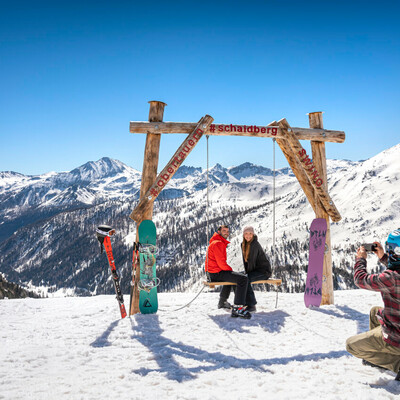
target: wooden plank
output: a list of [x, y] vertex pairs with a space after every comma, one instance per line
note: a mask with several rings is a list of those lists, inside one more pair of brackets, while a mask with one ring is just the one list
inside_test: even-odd
[[282, 280], [280, 279], [269, 279], [267, 280], [262, 280], [251, 282], [251, 284], [264, 284], [264, 283], [276, 285], [278, 286], [282, 284]]
[[158, 175], [153, 181], [152, 185], [147, 190], [143, 197], [142, 196], [138, 204], [132, 212], [130, 218], [139, 223], [143, 220], [150, 206], [152, 207], [155, 200], [163, 189], [179, 168], [179, 167], [196, 145], [213, 120], [212, 116], [206, 115], [198, 122], [192, 133], [188, 136], [186, 138], [162, 171]]
[[[251, 282], [251, 284], [271, 284], [277, 286], [278, 286], [282, 284], [282, 280], [280, 279], [270, 279], [266, 280], [262, 280]], [[234, 285], [235, 287], [236, 283], [228, 282], [211, 282], [203, 281], [203, 284], [206, 286], [210, 286], [208, 287], [213, 288], [216, 286], [233, 285]]]
[[324, 186], [324, 178], [316, 168], [314, 164], [307, 154], [305, 150], [301, 145], [299, 141], [293, 133], [290, 126], [284, 118], [279, 123], [279, 124], [296, 157], [309, 179], [309, 181], [314, 189], [326, 211], [334, 222], [337, 222], [341, 220], [340, 214]]
[[[188, 134], [192, 132], [196, 125], [196, 123], [177, 122], [171, 122], [151, 123], [143, 121], [132, 121], [130, 124], [130, 133], [141, 133], [164, 134], [179, 133]], [[345, 133], [342, 131], [319, 129], [315, 129], [291, 127], [298, 140], [316, 140], [326, 142], [343, 143], [345, 140]], [[262, 128], [272, 127], [271, 124], [264, 126], [256, 126], [260, 131], [255, 132], [256, 129], [241, 131], [230, 129], [229, 131], [218, 131], [218, 129], [210, 130], [210, 128], [204, 134], [218, 136], [237, 136], [283, 138], [283, 135], [278, 126], [276, 132], [272, 131], [272, 129], [263, 131]], [[237, 127], [241, 126], [244, 127], [244, 125], [221, 124], [214, 124], [226, 127]], [[247, 127], [255, 127], [255, 125], [248, 125]]]
[[[323, 207], [317, 206], [316, 218], [325, 218], [327, 222], [327, 227], [326, 242], [327, 250], [324, 255], [323, 268], [322, 296], [321, 305], [327, 305], [334, 304], [333, 276], [332, 269], [331, 236], [331, 228], [329, 216], [325, 209]], [[324, 182], [324, 189], [328, 192], [327, 176], [326, 153], [324, 142], [311, 141], [312, 156], [313, 162], [323, 178]], [[309, 113], [309, 124], [311, 128], [318, 128], [323, 129], [323, 121], [322, 112]]]

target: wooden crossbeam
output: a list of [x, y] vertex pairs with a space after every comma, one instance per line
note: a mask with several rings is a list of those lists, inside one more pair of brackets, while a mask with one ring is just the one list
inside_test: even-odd
[[[218, 136], [236, 136], [259, 137], [283, 138], [284, 134], [278, 126], [271, 126], [271, 124], [266, 126], [246, 125], [218, 124], [213, 124], [215, 128], [207, 129], [203, 134]], [[130, 124], [130, 133], [153, 134], [160, 134], [183, 133], [190, 134], [196, 126], [196, 123], [174, 122], [158, 122], [132, 121]], [[341, 131], [292, 127], [292, 131], [299, 140], [309, 140], [325, 142], [343, 143], [345, 140], [345, 133]]]
[[[270, 279], [266, 280], [262, 280], [251, 282], [251, 284], [271, 284], [277, 286], [281, 285], [282, 284], [282, 280], [280, 279]], [[205, 286], [209, 286], [211, 288], [215, 288], [215, 286], [234, 285], [235, 287], [236, 283], [228, 282], [211, 282], [203, 281], [203, 283]]]

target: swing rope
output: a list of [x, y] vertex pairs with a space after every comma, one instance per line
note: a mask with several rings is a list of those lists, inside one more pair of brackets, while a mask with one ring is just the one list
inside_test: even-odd
[[[273, 272], [275, 269], [276, 247], [276, 159], [275, 154], [276, 140], [277, 139], [273, 138], [273, 253], [272, 268]], [[275, 308], [277, 308], [278, 302], [278, 286], [276, 286], [276, 301]]]
[[[272, 254], [272, 270], [274, 271], [275, 267], [276, 247], [276, 167], [275, 150], [275, 146], [276, 140], [277, 139], [273, 138], [273, 218], [272, 235], [273, 239]], [[278, 286], [276, 286], [276, 299], [275, 308], [277, 308], [278, 300]], [[265, 292], [266, 290], [266, 284], [263, 284]]]
[[207, 245], [208, 247], [209, 239], [209, 135], [206, 135], [206, 139], [207, 161], [207, 175], [206, 173], [207, 181], [207, 202], [206, 206], [207, 224]]
[[[275, 242], [276, 218], [276, 209], [275, 205], [276, 201], [276, 177], [275, 154], [275, 143], [276, 141], [274, 137], [273, 142], [273, 256], [272, 267], [274, 270], [275, 264], [276, 245]], [[206, 235], [207, 241], [206, 245], [207, 249], [206, 252], [206, 265], [208, 261], [209, 227], [209, 135], [206, 135], [206, 142], [207, 162], [206, 179], [207, 183], [206, 188], [206, 200], [207, 198], [206, 207]], [[173, 312], [178, 311], [189, 306], [202, 292], [205, 287], [204, 285], [194, 298], [188, 303], [174, 310], [170, 310]], [[276, 287], [276, 301], [275, 308], [277, 308], [278, 300], [278, 287]], [[205, 270], [206, 278], [209, 283], [210, 281], [209, 272]], [[266, 286], [264, 283], [264, 287], [266, 291]]]
[[206, 245], [206, 260], [207, 268], [205, 268], [206, 278], [206, 279], [209, 283], [211, 281], [208, 270], [208, 258], [209, 236], [209, 135], [206, 135], [206, 140], [207, 162], [207, 169], [206, 178], [207, 176], [206, 195], [207, 200], [206, 207], [206, 220], [207, 224], [206, 229], [206, 236], [207, 240]]
[[[206, 143], [207, 159], [207, 163], [206, 180], [207, 178], [206, 195], [207, 200], [206, 207], [206, 231], [207, 229], [206, 235], [207, 239], [206, 248], [207, 248], [206, 253], [206, 257], [205, 264], [208, 264], [208, 255], [209, 233], [209, 135], [206, 135], [206, 139], [207, 139]], [[189, 307], [192, 302], [200, 295], [205, 288], [204, 284], [201, 289], [193, 299], [191, 300], [186, 304], [176, 309], [172, 310], [171, 311], [171, 312], [175, 312], [187, 307]], [[205, 272], [207, 281], [209, 282], [210, 280], [209, 274], [206, 270], [206, 268], [205, 267]], [[164, 311], [168, 311], [166, 310], [161, 310]]]
[[274, 269], [275, 265], [276, 245], [276, 238], [275, 234], [276, 228], [276, 180], [275, 151], [275, 146], [276, 140], [277, 139], [273, 138], [273, 253], [272, 268]]

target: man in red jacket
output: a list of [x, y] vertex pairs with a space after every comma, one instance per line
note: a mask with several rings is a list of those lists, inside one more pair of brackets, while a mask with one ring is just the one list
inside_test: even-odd
[[[205, 269], [209, 277], [211, 282], [229, 282], [236, 283], [237, 287], [235, 293], [234, 304], [231, 315], [233, 317], [239, 317], [247, 319], [251, 318], [250, 312], [244, 307], [247, 289], [247, 285], [248, 279], [246, 275], [233, 271], [231, 267], [227, 264], [227, 259], [226, 248], [230, 242], [226, 239], [229, 237], [229, 228], [225, 225], [219, 227], [210, 240], [206, 258]], [[230, 308], [230, 304], [227, 302], [232, 286], [226, 284], [223, 288], [220, 294], [220, 298], [218, 308]]]

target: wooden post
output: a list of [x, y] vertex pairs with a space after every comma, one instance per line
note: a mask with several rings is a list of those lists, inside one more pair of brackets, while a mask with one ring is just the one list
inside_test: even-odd
[[[141, 183], [140, 198], [141, 199], [154, 182], [157, 176], [159, 153], [161, 134], [148, 133], [146, 139]], [[149, 118], [149, 122], [162, 122], [163, 118], [165, 103], [158, 101], [149, 101], [150, 105]], [[134, 285], [131, 292], [130, 316], [139, 312], [139, 292], [137, 284], [138, 279], [134, 279]], [[150, 204], [143, 215], [143, 219], [152, 219], [153, 211], [153, 204]], [[133, 272], [133, 276], [138, 278], [140, 273], [138, 264]], [[139, 241], [138, 228], [137, 224], [136, 241], [137, 243]]]
[[[325, 209], [317, 202], [316, 218], [325, 218], [327, 222], [327, 229], [326, 242], [327, 250], [324, 255], [323, 272], [322, 295], [321, 305], [327, 305], [334, 304], [333, 280], [332, 271], [331, 237], [330, 223], [330, 219]], [[327, 177], [327, 171], [326, 158], [325, 143], [320, 141], [311, 141], [312, 159], [314, 164], [318, 170], [323, 180], [324, 189], [328, 192]], [[309, 114], [309, 126], [313, 129], [323, 129], [323, 119], [322, 112], [314, 112]]]
[[[140, 199], [142, 198], [154, 182], [157, 176], [159, 153], [161, 134], [147, 133], [144, 157], [140, 194]], [[163, 118], [165, 103], [157, 101], [149, 101], [150, 105], [149, 118], [149, 122], [162, 122]], [[151, 205], [143, 216], [143, 219], [152, 219], [153, 211], [153, 205]]]

